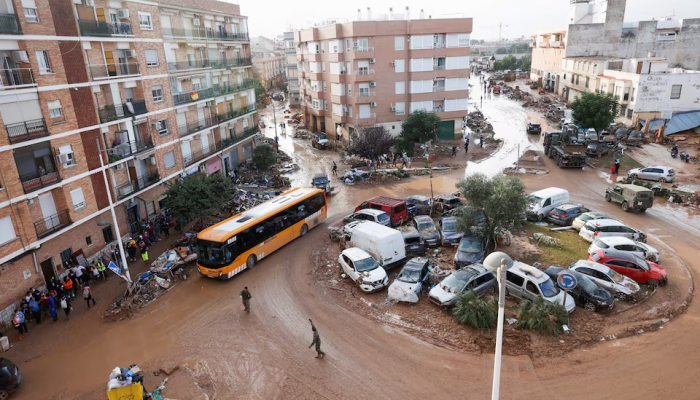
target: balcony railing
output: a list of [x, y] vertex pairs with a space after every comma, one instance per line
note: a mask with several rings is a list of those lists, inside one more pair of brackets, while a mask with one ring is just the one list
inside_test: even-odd
[[374, 52], [374, 48], [372, 47], [356, 47], [352, 49], [354, 50], [352, 51], [362, 53], [367, 52]]
[[160, 178], [158, 172], [153, 172], [138, 177], [130, 182], [120, 186], [116, 188], [117, 196], [120, 200], [134, 193], [147, 187], [155, 184], [159, 182]]
[[13, 68], [11, 69], [0, 69], [0, 88], [4, 87], [23, 86], [36, 86], [35, 80], [33, 76], [32, 68]]
[[114, 145], [109, 149], [109, 162], [112, 163], [116, 162], [123, 158], [149, 149], [153, 149], [154, 147], [150, 137], [143, 141], [142, 140], [128, 141], [127, 142]]
[[234, 132], [234, 135], [226, 136], [221, 142], [221, 148], [222, 150], [258, 133], [259, 131], [258, 126], [254, 126], [243, 129], [243, 132], [238, 133]]
[[27, 140], [48, 136], [49, 132], [46, 125], [45, 120], [43, 118], [39, 119], [7, 125], [5, 127], [10, 143], [15, 143]]
[[212, 88], [203, 88], [205, 89], [200, 89], [189, 92], [179, 93], [173, 93], [174, 104], [176, 105], [183, 104], [196, 101], [213, 97], [214, 93]]
[[433, 68], [433, 70], [443, 70], [445, 69], [445, 65], [434, 65]]
[[213, 92], [216, 96], [238, 92], [244, 90], [250, 89], [254, 87], [254, 79], [246, 79], [242, 83], [234, 85], [226, 84], [223, 85], [219, 84], [213, 84]]
[[172, 62], [168, 63], [168, 71], [186, 70], [206, 68], [221, 68], [245, 66], [252, 65], [252, 61], [251, 58], [236, 58], [234, 59], [224, 59], [202, 60], [193, 60]]
[[117, 64], [94, 65], [89, 67], [92, 79], [107, 79], [116, 77], [131, 76], [137, 76], [141, 74], [138, 63], [115, 63]]
[[21, 34], [22, 32], [18, 22], [17, 15], [13, 14], [0, 14], [0, 34]]
[[107, 22], [90, 20], [79, 20], [79, 26], [82, 36], [124, 36], [133, 35], [130, 23], [123, 23], [115, 24]]
[[178, 133], [181, 137], [189, 135], [201, 130], [218, 124], [217, 118], [208, 117], [194, 121], [192, 121], [178, 126]]
[[168, 62], [168, 71], [182, 70], [186, 70], [202, 68], [208, 68], [209, 64], [207, 60], [190, 60], [186, 61]]
[[34, 227], [38, 238], [42, 238], [51, 234], [59, 231], [73, 223], [70, 217], [69, 210], [65, 209], [51, 216], [38, 221], [34, 222]]
[[221, 40], [244, 41], [249, 41], [248, 33], [242, 32], [233, 33], [216, 31], [212, 29], [207, 29], [206, 32], [207, 38], [211, 40]]
[[[135, 100], [137, 101], [128, 102], [124, 104], [110, 104], [98, 109], [99, 116], [102, 123], [106, 123], [118, 119], [130, 117], [147, 113], [146, 104], [145, 100]], [[131, 104], [131, 109], [129, 105], [129, 104]]]
[[243, 115], [247, 114], [256, 110], [255, 104], [251, 104], [246, 106], [223, 113], [216, 115], [216, 119], [218, 123], [220, 123], [234, 119]]
[[355, 75], [372, 75], [375, 73], [374, 69], [358, 69], [355, 71]]
[[356, 93], [356, 97], [360, 98], [364, 98], [371, 97], [375, 96], [375, 92], [367, 91], [361, 91]]
[[38, 171], [30, 174], [20, 175], [20, 179], [25, 193], [29, 193], [31, 192], [50, 185], [59, 182], [61, 179], [59, 173], [55, 171], [55, 167], [51, 166], [52, 170], [50, 171]]
[[168, 36], [174, 38], [196, 39], [201, 40], [224, 40], [249, 41], [249, 37], [247, 33], [237, 33], [221, 32], [206, 28], [204, 29], [200, 28], [194, 29], [172, 28], [162, 28], [162, 32], [164, 36]]
[[445, 87], [443, 86], [433, 86], [432, 91], [435, 92], [443, 92], [445, 91]]
[[214, 153], [217, 149], [216, 143], [211, 143], [210, 145], [200, 150], [193, 152], [187, 156], [183, 156], [183, 161], [185, 168], [197, 162]]
[[376, 118], [376, 114], [375, 113], [372, 113], [368, 114], [358, 114], [357, 118], [360, 119], [372, 119]]

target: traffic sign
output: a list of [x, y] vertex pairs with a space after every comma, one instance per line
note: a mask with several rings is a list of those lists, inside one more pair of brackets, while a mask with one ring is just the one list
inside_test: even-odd
[[557, 282], [560, 288], [567, 291], [574, 289], [577, 285], [577, 281], [576, 277], [572, 274], [567, 272], [561, 272], [557, 278]]

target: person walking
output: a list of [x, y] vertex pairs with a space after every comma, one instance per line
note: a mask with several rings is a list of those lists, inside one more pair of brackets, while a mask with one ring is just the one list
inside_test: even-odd
[[393, 156], [393, 166], [395, 169], [397, 161], [398, 157], [398, 153], [394, 153]]
[[317, 353], [316, 359], [317, 358], [322, 358], [326, 355], [325, 354], [321, 349], [321, 340], [317, 330], [313, 323], [311, 319], [308, 320], [311, 324], [313, 335], [313, 340], [311, 344], [309, 345], [309, 349], [313, 346], [315, 345], [315, 349]]
[[163, 233], [166, 239], [169, 238], [170, 232], [169, 234], [170, 225], [169, 221], [165, 220], [164, 219], [162, 226]]
[[57, 308], [56, 303], [57, 301], [55, 296], [49, 296], [48, 301], [48, 309], [54, 323], [58, 322], [57, 321]]
[[15, 312], [12, 321], [13, 325], [18, 332], [19, 334], [19, 340], [21, 341], [23, 340], [23, 336], [25, 332], [24, 328], [21, 322], [21, 319], [19, 314], [22, 313], [18, 310], [15, 310]]
[[467, 155], [468, 150], [469, 146], [469, 141], [467, 141], [469, 140], [465, 141], [464, 146], [465, 151], [465, 155]]
[[106, 267], [102, 259], [98, 257], [96, 261], [96, 268], [98, 272], [98, 275], [101, 276], [103, 280], [106, 280]]
[[333, 175], [336, 176], [337, 176], [337, 165], [335, 161], [333, 161], [332, 172]]
[[242, 300], [244, 308], [245, 313], [250, 313], [250, 300], [252, 296], [249, 291], [247, 286], [240, 292], [240, 296]]
[[59, 284], [57, 281], [55, 276], [52, 276], [48, 284], [47, 283], [47, 288], [49, 291], [50, 292], [58, 289]]
[[68, 275], [67, 277], [64, 277], [63, 286], [66, 292], [66, 295], [74, 298], [75, 297], [74, 286], [73, 282]]
[[457, 148], [454, 144], [452, 147], [452, 155], [453, 159], [455, 156], [456, 158]]
[[28, 331], [28, 327], [26, 323], [26, 317], [25, 313], [18, 309], [17, 314], [19, 318], [19, 321], [25, 333], [29, 332]]
[[484, 146], [484, 136], [482, 133], [480, 136], [480, 147], [483, 148]]
[[137, 248], [136, 244], [133, 240], [132, 242], [130, 242], [127, 248], [127, 251], [129, 259], [132, 262], [136, 261], [135, 260]]
[[72, 310], [72, 306], [70, 305], [69, 298], [65, 295], [61, 297], [59, 302], [60, 306], [63, 310], [67, 319], [69, 319], [70, 313]]
[[149, 260], [148, 251], [148, 247], [144, 244], [141, 248], [141, 255], [142, 259], [144, 262], [148, 262]]
[[32, 317], [37, 324], [40, 324], [41, 320], [41, 313], [40, 309], [39, 304], [36, 299], [32, 298], [29, 302], [29, 310], [32, 316]]
[[93, 305], [96, 305], [96, 302], [94, 298], [90, 287], [89, 284], [86, 284], [83, 289], [83, 296], [87, 303], [88, 308], [90, 308], [90, 301], [92, 301]]
[[619, 174], [620, 160], [620, 158], [616, 158], [615, 160], [614, 167], [614, 174]]

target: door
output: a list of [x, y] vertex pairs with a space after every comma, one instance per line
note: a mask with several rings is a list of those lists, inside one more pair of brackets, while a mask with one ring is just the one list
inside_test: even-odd
[[127, 218], [129, 226], [129, 230], [132, 235], [140, 233], [140, 221], [138, 205], [134, 203], [133, 207], [127, 208]]
[[454, 140], [454, 126], [455, 121], [453, 119], [448, 121], [441, 121], [439, 128], [438, 138], [442, 140]]
[[213, 149], [210, 149], [210, 145], [209, 140], [208, 133], [204, 133], [200, 135], [201, 141], [202, 154], [207, 154]]
[[39, 196], [40, 207], [45, 221], [45, 226], [47, 230], [52, 228], [59, 223], [56, 217], [57, 212], [53, 197], [51, 193], [47, 193]]
[[183, 159], [186, 163], [190, 161], [191, 161], [191, 151], [190, 142], [188, 141], [183, 141], [181, 145], [181, 147]]
[[197, 115], [198, 125], [203, 126], [204, 126], [208, 125], [205, 120], [205, 117], [204, 108], [198, 108], [197, 111]]
[[133, 165], [128, 167], [129, 179], [132, 185], [132, 190], [137, 190], [137, 181], [138, 177], [136, 169]]
[[[106, 66], [108, 76], [116, 76], [117, 72], [114, 59], [114, 55], [112, 51], [104, 51]], [[118, 97], [114, 100], [119, 99], [119, 97]]]
[[[112, 98], [112, 102], [116, 116], [120, 118], [124, 117], [124, 108], [122, 102], [121, 95], [119, 89], [119, 85], [116, 83], [112, 83], [109, 85], [110, 93]], [[116, 75], [116, 70], [114, 65], [111, 66]], [[110, 68], [108, 65], [108, 70]], [[111, 76], [111, 71], [110, 74]]]
[[40, 263], [41, 270], [42, 270], [45, 281], [45, 282], [49, 282], [50, 281], [52, 277], [56, 277], [56, 275], [53, 266], [52, 258], [50, 258]]

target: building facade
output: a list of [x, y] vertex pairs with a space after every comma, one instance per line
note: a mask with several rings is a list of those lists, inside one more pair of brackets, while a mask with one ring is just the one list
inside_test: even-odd
[[277, 87], [282, 88], [284, 84], [286, 73], [286, 57], [282, 55], [278, 55], [274, 53], [259, 57], [253, 57], [253, 63], [254, 69], [262, 81], [263, 85], [266, 89], [271, 89]]
[[351, 132], [359, 127], [381, 125], [394, 135], [400, 133], [402, 121], [413, 111], [422, 110], [436, 112], [441, 119], [440, 138], [451, 139], [461, 128], [460, 121], [467, 112], [470, 49], [469, 44], [472, 22], [471, 18], [449, 19], [411, 19], [404, 15], [393, 14], [388, 20], [372, 20], [370, 15], [364, 20], [316, 27], [295, 32], [295, 41], [297, 48], [301, 100], [307, 126], [314, 131], [322, 131], [339, 140], [347, 141]]
[[532, 61], [530, 75], [530, 80], [537, 82], [540, 87], [544, 87], [548, 92], [559, 93], [559, 83], [562, 61], [565, 57], [566, 37], [566, 32], [557, 31], [538, 34], [533, 37], [532, 48]]
[[287, 88], [287, 95], [290, 106], [299, 106], [300, 102], [300, 93], [297, 63], [296, 46], [294, 40], [294, 32], [290, 31], [288, 32], [284, 32], [283, 36], [284, 40], [284, 47]]
[[109, 211], [113, 206], [122, 236], [138, 235], [140, 222], [158, 214], [165, 189], [164, 183], [189, 174], [227, 172], [252, 156], [252, 142], [257, 123], [246, 17], [240, 15], [239, 6], [212, 0], [165, 0], [142, 2], [99, 0], [76, 2], [69, 0], [14, 0], [3, 3], [0, 28], [0, 46], [4, 63], [0, 79], [0, 130], [0, 238], [0, 320], [6, 321], [16, 301], [31, 287], [40, 287], [53, 276], [63, 276], [66, 264], [84, 263], [115, 244], [118, 236]]

